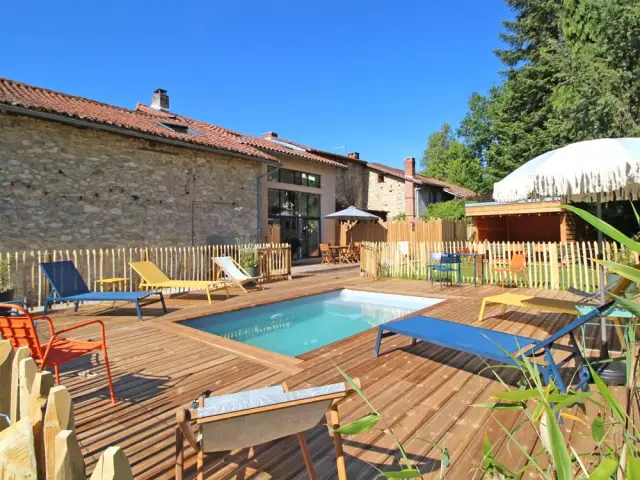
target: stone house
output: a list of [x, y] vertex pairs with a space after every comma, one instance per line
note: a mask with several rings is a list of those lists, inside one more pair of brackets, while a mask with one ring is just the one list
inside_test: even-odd
[[335, 210], [336, 173], [346, 169], [344, 164], [275, 140], [268, 135], [263, 138], [247, 135], [180, 115], [170, 110], [168, 92], [156, 89], [150, 105], [139, 104], [132, 110], [0, 78], [0, 217], [4, 229], [0, 250], [91, 248], [161, 245], [185, 246], [210, 242], [232, 242], [238, 236], [265, 241], [268, 221], [282, 221], [289, 226], [290, 240], [297, 245], [296, 256], [316, 255], [319, 242], [334, 242], [336, 225], [323, 217]]
[[475, 197], [475, 192], [460, 186], [415, 173], [415, 157], [405, 158], [404, 170], [398, 169], [375, 163], [367, 163], [368, 198], [367, 203], [367, 210], [384, 212], [389, 219], [403, 213], [410, 219], [421, 216], [430, 204], [461, 198], [465, 199]]

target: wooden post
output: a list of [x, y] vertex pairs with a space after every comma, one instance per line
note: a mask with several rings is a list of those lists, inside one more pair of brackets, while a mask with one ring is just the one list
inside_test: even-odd
[[19, 377], [20, 365], [21, 361], [29, 357], [30, 353], [29, 348], [25, 346], [26, 347], [20, 347], [15, 351], [12, 364], [11, 383], [11, 396], [10, 417], [11, 423], [16, 423], [21, 418], [20, 411], [20, 391], [19, 384], [20, 386]]
[[55, 438], [55, 447], [54, 468], [53, 477], [47, 474], [46, 478], [53, 480], [73, 480], [86, 478], [86, 474], [83, 456], [75, 434], [72, 430], [62, 430]]
[[557, 243], [549, 243], [550, 266], [551, 288], [554, 289], [559, 290], [560, 286], [559, 277], [559, 272]]
[[14, 353], [10, 340], [0, 340], [0, 414], [10, 415], [11, 409], [11, 379]]
[[[33, 432], [38, 472], [40, 477], [46, 476], [46, 463], [44, 443], [44, 411], [51, 388], [54, 386], [54, 379], [52, 373], [47, 371], [37, 372], [32, 383], [31, 392], [29, 399], [28, 415], [33, 426]], [[27, 362], [33, 359], [27, 359], [22, 362]]]
[[104, 452], [99, 459], [93, 472], [90, 478], [92, 480], [133, 480], [133, 475], [128, 461], [124, 453], [120, 447], [109, 447]]
[[33, 436], [32, 426], [29, 419], [24, 419], [12, 424], [12, 425], [0, 433], [0, 478], [8, 480], [29, 479], [37, 479], [37, 469], [35, 453], [33, 445], [34, 441]]
[[18, 376], [19, 400], [20, 419], [29, 416], [29, 410], [31, 398], [31, 393], [36, 373], [37, 373], [37, 367], [34, 361], [30, 356], [21, 360], [19, 364]]
[[61, 431], [66, 430], [74, 431], [74, 417], [71, 397], [66, 387], [60, 385], [52, 388], [49, 393], [44, 419], [44, 449], [46, 460], [46, 478], [55, 478], [56, 472], [57, 451], [56, 450], [56, 437]]

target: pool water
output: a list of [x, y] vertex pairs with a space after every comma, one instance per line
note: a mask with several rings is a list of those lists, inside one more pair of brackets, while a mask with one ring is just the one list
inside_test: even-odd
[[418, 310], [437, 304], [443, 300], [439, 299], [400, 295], [383, 294], [344, 289], [338, 291], [299, 298], [181, 322], [183, 324], [199, 330], [289, 356], [297, 356]]

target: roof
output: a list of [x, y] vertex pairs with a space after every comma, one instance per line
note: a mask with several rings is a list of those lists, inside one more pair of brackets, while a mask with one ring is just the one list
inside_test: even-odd
[[368, 163], [368, 167], [374, 170], [403, 179], [409, 180], [417, 184], [427, 185], [440, 187], [452, 195], [464, 198], [468, 198], [476, 196], [476, 193], [469, 189], [437, 179], [419, 174], [417, 174], [413, 177], [406, 176], [404, 171], [399, 169], [376, 163]]
[[470, 217], [479, 216], [492, 216], [515, 215], [530, 214], [553, 213], [558, 213], [563, 212], [562, 206], [563, 202], [557, 199], [546, 198], [542, 200], [528, 200], [509, 203], [497, 202], [489, 202], [469, 203], [465, 205], [466, 212], [466, 216]]
[[[265, 149], [277, 153], [293, 155], [309, 160], [329, 165], [340, 168], [348, 168], [344, 164], [323, 157], [315, 154], [308, 150], [313, 150], [288, 141], [277, 139], [271, 140], [253, 136], [245, 136], [244, 141], [248, 144], [261, 149]], [[291, 146], [284, 145], [287, 143], [291, 144]]]
[[[249, 157], [254, 160], [281, 163], [272, 153], [286, 154], [336, 167], [344, 168], [343, 164], [327, 159], [306, 151], [275, 144], [261, 138], [241, 133], [215, 125], [186, 117], [170, 112], [159, 111], [143, 104], [138, 104], [134, 110], [123, 108], [89, 99], [29, 85], [9, 79], [0, 78], [0, 105], [6, 105], [30, 111], [44, 112], [57, 115], [65, 119], [71, 118], [96, 124], [149, 135], [163, 139], [171, 139], [196, 146], [207, 147]], [[181, 133], [164, 126], [160, 122], [177, 124], [189, 128], [192, 133]]]

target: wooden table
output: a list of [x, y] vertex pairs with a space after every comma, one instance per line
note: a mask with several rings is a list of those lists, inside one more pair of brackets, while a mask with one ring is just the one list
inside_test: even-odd
[[131, 279], [128, 277], [115, 277], [111, 278], [106, 278], [95, 281], [101, 286], [101, 291], [104, 291], [105, 286], [109, 287], [110, 284], [111, 288], [111, 291], [124, 291], [121, 287], [121, 283], [129, 281]]
[[348, 263], [345, 259], [345, 254], [349, 247], [350, 246], [342, 245], [338, 245], [334, 246], [329, 246], [333, 253], [333, 257], [338, 259], [338, 263], [344, 263], [342, 262]]

